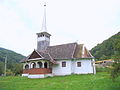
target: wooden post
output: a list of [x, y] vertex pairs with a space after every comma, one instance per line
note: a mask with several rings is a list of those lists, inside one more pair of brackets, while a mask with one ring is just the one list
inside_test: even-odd
[[7, 64], [7, 55], [5, 58], [5, 65], [4, 72], [4, 76], [6, 76], [6, 72]]

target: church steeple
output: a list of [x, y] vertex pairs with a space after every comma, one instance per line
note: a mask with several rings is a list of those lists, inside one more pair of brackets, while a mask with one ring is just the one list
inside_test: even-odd
[[46, 3], [44, 3], [44, 13], [42, 26], [41, 31], [40, 33], [37, 33], [37, 50], [40, 51], [45, 51], [46, 49], [50, 44], [50, 37], [51, 35], [47, 32], [46, 19]]
[[47, 32], [46, 21], [46, 3], [44, 1], [44, 13], [42, 26], [41, 31], [46, 32]]

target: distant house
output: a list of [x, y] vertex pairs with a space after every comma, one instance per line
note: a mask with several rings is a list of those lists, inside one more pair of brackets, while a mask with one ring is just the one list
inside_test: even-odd
[[105, 60], [95, 61], [95, 64], [99, 64], [108, 63], [113, 63], [115, 61], [111, 59], [109, 59]]
[[[29, 78], [42, 78], [50, 76], [64, 75], [79, 74], [94, 74], [96, 73], [95, 66], [94, 58], [84, 45], [84, 44], [71, 43], [58, 45], [54, 46], [49, 46], [50, 42], [50, 37], [51, 35], [47, 32], [46, 31], [46, 17], [44, 16], [42, 29], [43, 31], [44, 32], [37, 33], [37, 50], [35, 50], [26, 58], [21, 61], [23, 64], [23, 72], [22, 76], [27, 76]], [[46, 5], [43, 6], [46, 7]]]
[[95, 62], [96, 67], [106, 67], [111, 65], [114, 61], [115, 60], [109, 59], [106, 60], [96, 61]]

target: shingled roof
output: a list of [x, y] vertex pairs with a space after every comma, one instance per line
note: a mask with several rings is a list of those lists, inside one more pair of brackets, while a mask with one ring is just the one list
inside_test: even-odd
[[73, 58], [73, 55], [77, 44], [75, 43], [71, 43], [69, 44], [65, 44], [53, 46], [50, 46], [46, 49], [49, 54], [50, 54], [52, 58], [57, 59], [69, 59]]
[[93, 57], [83, 44], [71, 43], [67, 44], [63, 44], [61, 45], [51, 46], [47, 47], [46, 51], [42, 52], [35, 50], [34, 50], [32, 54], [27, 57], [26, 59], [22, 60], [22, 62], [29, 61], [34, 58], [38, 58], [50, 60], [55, 63], [55, 61], [53, 60], [60, 59], [71, 59], [86, 58], [93, 58]]

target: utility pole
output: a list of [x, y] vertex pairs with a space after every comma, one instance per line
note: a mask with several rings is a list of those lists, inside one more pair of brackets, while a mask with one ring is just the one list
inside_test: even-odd
[[5, 63], [4, 72], [4, 76], [6, 76], [6, 72], [7, 64], [7, 55], [5, 58]]

